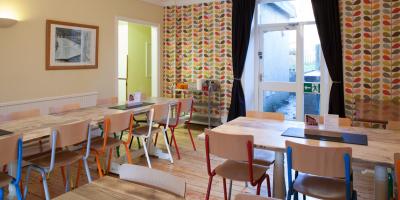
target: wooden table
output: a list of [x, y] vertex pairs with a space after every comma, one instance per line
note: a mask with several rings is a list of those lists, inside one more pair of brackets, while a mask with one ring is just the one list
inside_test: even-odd
[[397, 105], [390, 101], [381, 101], [361, 100], [357, 100], [354, 105], [355, 107], [355, 113], [354, 120], [356, 121], [376, 123], [380, 123], [385, 125], [390, 121], [400, 121], [400, 105]]
[[[99, 123], [103, 121], [105, 115], [118, 113], [125, 112], [132, 112], [139, 114], [149, 111], [152, 106], [151, 105], [145, 106], [123, 111], [121, 110], [107, 108], [110, 106], [96, 106], [84, 108], [68, 112], [58, 114], [54, 115], [46, 115], [18, 120], [9, 121], [0, 123], [0, 129], [6, 130], [12, 132], [22, 135], [23, 142], [29, 142], [37, 140], [41, 138], [48, 137], [50, 136], [52, 128], [57, 126], [82, 120], [92, 120], [92, 125], [96, 127]], [[143, 101], [157, 104], [168, 103], [174, 104], [178, 101], [176, 99], [159, 97], [161, 98], [149, 98]], [[10, 163], [9, 167], [9, 171], [10, 175], [15, 175], [15, 165]], [[12, 186], [9, 188], [11, 196], [15, 195], [14, 188]], [[155, 150], [151, 150], [151, 152], [156, 152]], [[149, 145], [149, 147], [153, 147], [153, 145]], [[167, 156], [159, 156], [164, 158]]]
[[[387, 168], [393, 168], [394, 158], [394, 153], [400, 152], [400, 131], [395, 131], [380, 129], [374, 129], [354, 127], [349, 127], [331, 128], [328, 130], [347, 132], [361, 133], [368, 135], [368, 146], [346, 144], [342, 143], [304, 139], [280, 136], [284, 131], [291, 127], [305, 128], [304, 122], [290, 121], [280, 121], [240, 117], [230, 122], [215, 128], [212, 130], [232, 134], [250, 134], [254, 135], [254, 143], [255, 147], [274, 151], [276, 152], [276, 159], [274, 167], [274, 179], [273, 196], [284, 200], [286, 194], [285, 183], [284, 157], [285, 147], [285, 140], [316, 146], [337, 147], [352, 147], [353, 162], [363, 162], [371, 164], [375, 166], [375, 187], [376, 199], [386, 199], [387, 191]], [[324, 129], [324, 127], [319, 128]]]
[[183, 200], [183, 198], [160, 190], [126, 181], [115, 178], [108, 176], [106, 176], [89, 184], [79, 187], [79, 188], [55, 198], [55, 200], [114, 200], [126, 200], [130, 199], [135, 200], [142, 200], [146, 199], [159, 200]]

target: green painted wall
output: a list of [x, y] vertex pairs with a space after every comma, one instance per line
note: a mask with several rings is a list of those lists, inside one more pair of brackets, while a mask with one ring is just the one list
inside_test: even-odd
[[[151, 96], [151, 27], [143, 25], [129, 23], [128, 28], [128, 95], [136, 91], [140, 91], [146, 96]], [[147, 46], [147, 67], [148, 69], [146, 78], [146, 44]]]

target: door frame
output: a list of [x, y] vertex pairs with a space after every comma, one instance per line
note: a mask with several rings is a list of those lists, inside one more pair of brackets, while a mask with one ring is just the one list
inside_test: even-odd
[[[304, 25], [308, 25], [315, 24], [315, 22], [297, 22], [295, 23], [285, 23], [267, 24], [257, 25], [256, 30], [255, 46], [256, 50], [255, 59], [256, 63], [258, 64], [255, 71], [255, 76], [256, 98], [256, 107], [259, 111], [263, 111], [263, 104], [262, 106], [263, 98], [263, 91], [266, 90], [277, 91], [292, 92], [296, 92], [296, 121], [304, 121], [304, 93], [303, 89], [304, 81], [304, 43], [303, 45], [304, 39]], [[279, 31], [281, 30], [296, 30], [296, 82], [291, 83], [289, 82], [263, 82], [261, 77], [263, 76], [263, 59], [259, 59], [258, 52], [263, 52], [263, 47], [264, 43], [263, 38], [263, 33], [271, 31]], [[323, 109], [324, 101], [327, 99], [322, 95], [326, 94], [321, 90], [325, 89], [323, 82], [323, 79], [326, 78], [325, 72], [324, 61], [323, 56], [321, 56], [321, 64], [320, 68], [321, 74], [321, 79], [320, 83], [321, 87], [320, 96], [320, 114], [324, 114], [326, 109]], [[255, 20], [257, 24], [258, 20], [256, 16]], [[301, 68], [298, 66], [303, 66]]]
[[[161, 39], [161, 24], [143, 20], [139, 19], [124, 17], [120, 16], [116, 16], [114, 21], [115, 41], [115, 60], [114, 62], [117, 69], [115, 74], [114, 75], [114, 85], [115, 91], [114, 95], [118, 97], [118, 76], [119, 72], [118, 61], [118, 53], [119, 48], [118, 43], [118, 27], [119, 21], [125, 21], [125, 22], [138, 24], [150, 26], [157, 29], [157, 41], [155, 42], [157, 45], [157, 54], [156, 63], [157, 75], [156, 77], [152, 77], [152, 88], [156, 88], [157, 90], [155, 93], [155, 97], [160, 97], [162, 92], [161, 88], [161, 84], [160, 81], [162, 76], [161, 63], [161, 44], [162, 46]], [[153, 80], [157, 86], [153, 87], [153, 85]], [[153, 95], [153, 90], [152, 93]]]

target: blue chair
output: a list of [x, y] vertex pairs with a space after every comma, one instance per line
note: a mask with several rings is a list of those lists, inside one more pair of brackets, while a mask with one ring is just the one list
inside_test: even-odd
[[[294, 195], [294, 199], [298, 200], [298, 193], [302, 193], [304, 197], [309, 196], [320, 199], [328, 199], [332, 200], [343, 199], [349, 200], [353, 199], [357, 199], [357, 194], [353, 189], [351, 163], [352, 149], [345, 147], [335, 148], [337, 147], [330, 147], [312, 146], [286, 141], [287, 156], [288, 180], [289, 187], [288, 191], [287, 200], [290, 200], [292, 195]], [[295, 171], [294, 181], [292, 170]]]
[[22, 196], [21, 191], [19, 185], [21, 179], [22, 163], [22, 140], [18, 134], [14, 134], [10, 136], [4, 136], [0, 137], [0, 152], [2, 152], [0, 158], [0, 166], [6, 165], [13, 161], [17, 160], [17, 165], [16, 176], [14, 177], [4, 173], [0, 172], [0, 200], [4, 199], [4, 192], [3, 188], [8, 186], [10, 184], [14, 186], [16, 191], [17, 199], [22, 200]]

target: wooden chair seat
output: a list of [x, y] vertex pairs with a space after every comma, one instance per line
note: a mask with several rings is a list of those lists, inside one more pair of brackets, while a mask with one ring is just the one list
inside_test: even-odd
[[[60, 167], [69, 165], [78, 161], [82, 159], [83, 157], [84, 156], [80, 153], [69, 151], [58, 151], [57, 153], [56, 151], [54, 166], [56, 167]], [[44, 167], [46, 167], [50, 166], [51, 158], [51, 152], [48, 153], [35, 159], [29, 161], [30, 163]]]
[[0, 172], [0, 188], [2, 188], [8, 186], [13, 179], [14, 178], [6, 174]]
[[338, 200], [346, 199], [346, 188], [344, 179], [330, 178], [316, 176], [304, 174], [299, 173], [299, 174], [294, 183], [293, 188], [300, 193], [305, 195], [310, 196], [321, 199]]
[[[143, 136], [148, 134], [149, 128], [149, 126], [145, 125], [147, 126], [141, 126], [137, 128], [135, 128], [133, 135], [139, 135]], [[154, 127], [151, 128], [151, 134], [157, 133], [163, 130], [160, 129], [162, 128], [156, 127], [152, 126]]]
[[[216, 167], [215, 170], [216, 174], [227, 179], [230, 179], [240, 181], [250, 181], [249, 170], [249, 164], [244, 162], [240, 162], [229, 160], [227, 160], [222, 164]], [[268, 168], [263, 166], [253, 165], [253, 174], [254, 180], [258, 180], [263, 176], [264, 176]]]
[[259, 149], [254, 149], [254, 157], [253, 164], [261, 165], [264, 166], [268, 166], [274, 163], [275, 161], [275, 152], [267, 150]]
[[[102, 149], [103, 147], [104, 142], [104, 138], [102, 137], [96, 137], [92, 139], [93, 142], [91, 144], [91, 149], [97, 150], [98, 151]], [[107, 140], [106, 148], [108, 149], [109, 148], [118, 146], [123, 144], [123, 141], [115, 138], [108, 137]]]

